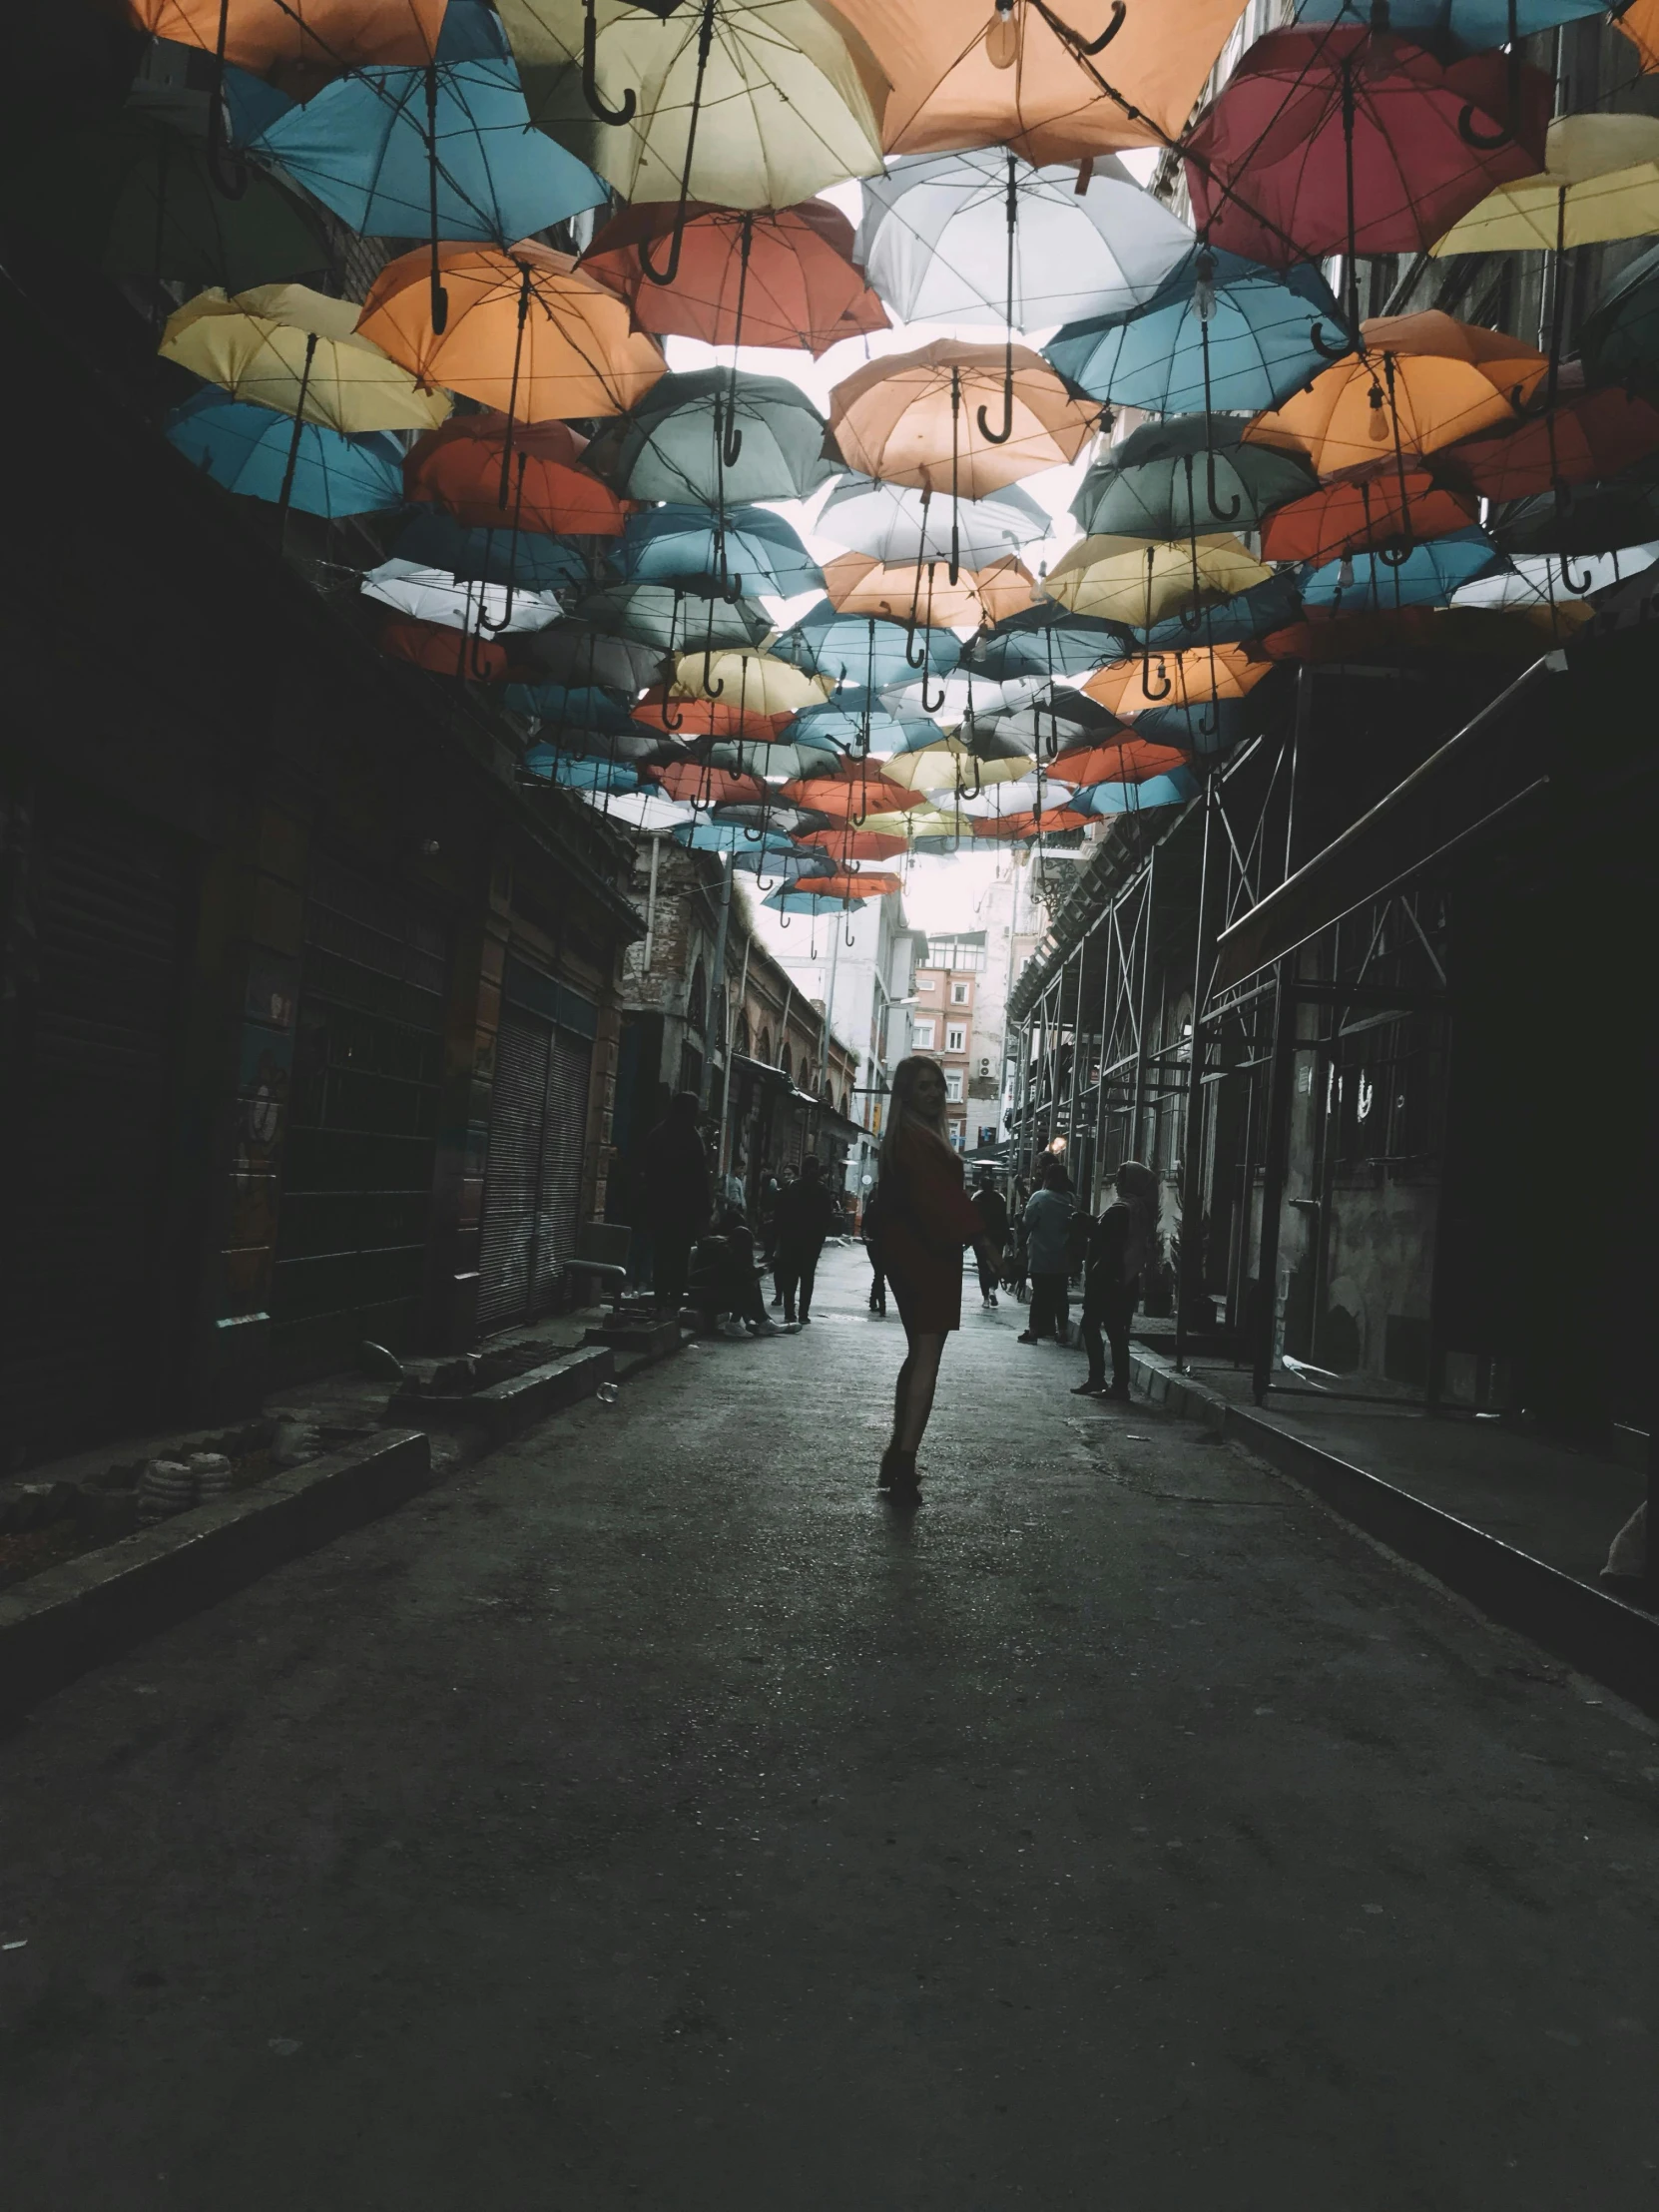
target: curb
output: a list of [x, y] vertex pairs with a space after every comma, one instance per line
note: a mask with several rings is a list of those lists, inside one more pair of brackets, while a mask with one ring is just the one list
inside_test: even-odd
[[388, 1402], [385, 1419], [418, 1421], [439, 1426], [481, 1426], [489, 1437], [488, 1449], [517, 1437], [546, 1416], [591, 1397], [599, 1384], [615, 1377], [615, 1354], [608, 1345], [582, 1348], [506, 1381], [471, 1393], [423, 1394], [400, 1390]]
[[0, 1721], [11, 1722], [88, 1670], [125, 1652], [136, 1643], [243, 1588], [274, 1568], [378, 1517], [428, 1487], [433, 1478], [429, 1442], [424, 1432], [401, 1429], [266, 1480], [58, 1566], [0, 1595]]
[[1592, 1587], [1303, 1438], [1288, 1433], [1179, 1374], [1162, 1361], [1132, 1348], [1131, 1370], [1149, 1401], [1184, 1417], [1198, 1419], [1236, 1439], [1369, 1534], [1419, 1566], [1501, 1625], [1518, 1631], [1659, 1718], [1659, 1618], [1596, 1587]]

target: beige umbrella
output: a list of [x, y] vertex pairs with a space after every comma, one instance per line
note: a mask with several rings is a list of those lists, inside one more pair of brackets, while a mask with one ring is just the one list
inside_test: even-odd
[[[979, 499], [1032, 473], [1073, 460], [1098, 426], [1099, 405], [1075, 399], [1049, 364], [1025, 346], [1005, 347], [942, 339], [907, 354], [876, 357], [842, 380], [832, 391], [830, 430], [848, 465], [880, 480], [966, 499]], [[1000, 429], [1006, 380], [1013, 391], [1008, 436], [987, 435], [986, 421]]]
[[1033, 773], [1034, 763], [1030, 757], [1018, 755], [984, 760], [958, 738], [949, 737], [915, 751], [889, 757], [882, 771], [889, 781], [908, 789], [929, 793], [964, 793], [975, 797], [982, 789], [995, 785], [1021, 782]]
[[1430, 248], [1433, 257], [1479, 253], [1552, 251], [1644, 236], [1659, 229], [1659, 119], [1647, 115], [1582, 113], [1560, 117], [1548, 127], [1545, 171], [1510, 183], [1489, 194]]
[[791, 664], [759, 652], [728, 650], [679, 656], [670, 690], [675, 699], [719, 699], [725, 706], [751, 716], [794, 713], [824, 703], [831, 689], [827, 679], [809, 675]]
[[1088, 537], [1070, 548], [1046, 579], [1046, 593], [1075, 615], [1149, 629], [1170, 616], [1185, 614], [1241, 594], [1266, 581], [1273, 573], [1233, 534], [1221, 534], [1166, 542], [1111, 536]]
[[168, 318], [159, 352], [240, 398], [342, 433], [435, 428], [448, 417], [452, 404], [448, 392], [422, 388], [413, 375], [355, 329], [359, 306], [292, 283], [272, 283], [229, 296], [216, 288], [200, 293]]

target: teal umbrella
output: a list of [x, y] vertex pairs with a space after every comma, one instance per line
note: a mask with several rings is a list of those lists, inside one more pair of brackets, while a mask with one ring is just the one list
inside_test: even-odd
[[1318, 477], [1304, 460], [1266, 446], [1241, 443], [1244, 420], [1198, 413], [1143, 424], [1088, 469], [1069, 508], [1085, 535], [1174, 540], [1226, 530], [1252, 531], [1274, 507], [1318, 489]]
[[955, 669], [962, 648], [951, 630], [908, 625], [873, 616], [838, 613], [827, 598], [813, 607], [789, 630], [781, 634], [771, 649], [773, 655], [814, 674], [875, 690], [904, 682], [919, 671], [942, 676]]
[[1623, 269], [1579, 329], [1579, 351], [1590, 382], [1622, 382], [1638, 390], [1659, 381], [1659, 247], [1653, 248]]
[[731, 601], [707, 591], [669, 583], [636, 582], [616, 585], [588, 595], [571, 609], [576, 616], [611, 635], [666, 652], [687, 653], [756, 648], [773, 628], [772, 619], [758, 601], [740, 598]]
[[402, 445], [395, 436], [383, 432], [347, 435], [206, 389], [170, 414], [165, 432], [169, 442], [223, 486], [236, 493], [330, 518], [396, 509], [402, 505]]
[[584, 465], [605, 478], [621, 494], [632, 499], [690, 504], [726, 512], [735, 504], [805, 497], [841, 470], [839, 462], [826, 457], [827, 422], [797, 385], [779, 378], [709, 368], [664, 375], [627, 415], [605, 425], [584, 454]]
[[625, 525], [622, 558], [628, 578], [685, 582], [698, 577], [723, 578], [739, 589], [785, 597], [823, 587], [823, 573], [789, 522], [769, 509], [752, 506], [736, 506], [723, 520], [716, 511], [678, 501], [629, 516]]
[[990, 632], [969, 641], [962, 654], [962, 670], [1005, 683], [1021, 677], [1077, 677], [1126, 656], [1133, 647], [1129, 631], [1096, 618], [1073, 616], [1054, 602], [1041, 602], [998, 623]]

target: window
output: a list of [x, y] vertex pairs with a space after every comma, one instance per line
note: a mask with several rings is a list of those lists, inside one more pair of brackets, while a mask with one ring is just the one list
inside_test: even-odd
[[968, 1004], [970, 987], [966, 981], [952, 980], [950, 987], [950, 1003], [954, 1006], [964, 1006]]
[[931, 1050], [934, 1044], [935, 1024], [931, 1019], [916, 1019], [913, 1024], [914, 1046], [919, 1050]]
[[937, 986], [937, 978], [929, 975], [917, 975], [917, 988], [919, 992], [932, 992]]
[[951, 1022], [947, 1024], [945, 1032], [945, 1050], [951, 1052], [965, 1052], [967, 1048], [967, 1029], [964, 1023]]
[[949, 1124], [950, 1141], [953, 1147], [959, 1151], [965, 1149], [965, 1122], [953, 1119]]
[[960, 1070], [948, 1070], [945, 1075], [946, 1095], [948, 1102], [959, 1103], [963, 1100], [963, 1079]]

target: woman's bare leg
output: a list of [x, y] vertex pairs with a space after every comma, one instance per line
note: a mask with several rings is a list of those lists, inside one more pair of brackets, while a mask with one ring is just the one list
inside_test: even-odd
[[892, 1448], [913, 1456], [919, 1448], [931, 1409], [945, 1339], [943, 1332], [910, 1336], [906, 1360], [900, 1370], [895, 1394], [895, 1411]]

